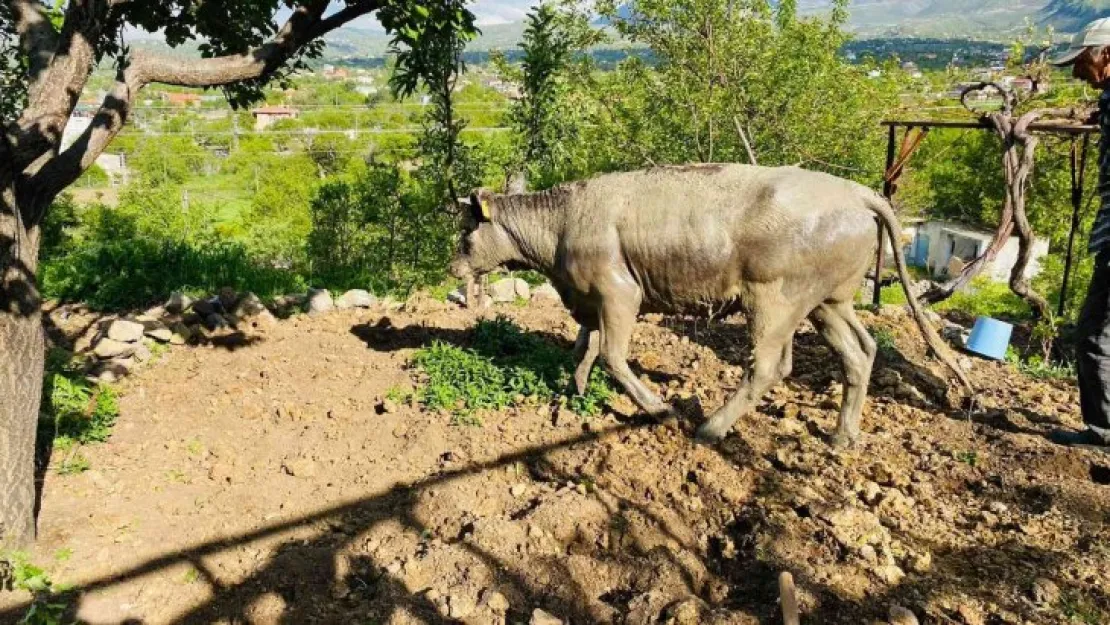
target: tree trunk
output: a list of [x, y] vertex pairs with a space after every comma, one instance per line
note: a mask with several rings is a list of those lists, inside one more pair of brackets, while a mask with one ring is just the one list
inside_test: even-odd
[[41, 304], [35, 281], [38, 246], [37, 228], [27, 232], [15, 217], [14, 202], [2, 202], [0, 206], [0, 548], [26, 546], [35, 537], [35, 439], [42, 389], [44, 358], [44, 342], [41, 318]]

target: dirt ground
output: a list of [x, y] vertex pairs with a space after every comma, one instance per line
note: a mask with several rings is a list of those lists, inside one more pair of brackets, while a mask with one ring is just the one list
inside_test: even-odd
[[[120, 384], [122, 415], [110, 442], [83, 450], [93, 469], [79, 475], [46, 474], [34, 561], [47, 566], [55, 581], [71, 585], [77, 618], [86, 623], [547, 623], [539, 609], [566, 623], [766, 624], [779, 622], [777, 575], [788, 570], [797, 579], [804, 623], [855, 625], [886, 621], [892, 604], [908, 608], [924, 623], [1101, 623], [1110, 615], [1110, 455], [1053, 447], [1043, 437], [1052, 426], [1079, 426], [1074, 385], [1029, 379], [1006, 365], [975, 360], [972, 376], [979, 389], [975, 413], [943, 408], [940, 369], [924, 357], [922, 341], [899, 309], [864, 318], [870, 326], [888, 328], [899, 348], [881, 355], [864, 419], [865, 441], [855, 450], [835, 454], [822, 438], [836, 423], [839, 370], [811, 329], [796, 339], [795, 374], [715, 448], [692, 444], [693, 427], [737, 386], [747, 354], [744, 325], [653, 317], [640, 322], [634, 338], [634, 367], [682, 410], [681, 423], [643, 422], [623, 396], [604, 417], [586, 420], [544, 406], [483, 415], [483, 427], [452, 426], [449, 417], [410, 406], [380, 406], [388, 391], [415, 383], [407, 364], [414, 350], [436, 338], [465, 344], [475, 313], [420, 299], [399, 310], [374, 309], [292, 319], [200, 347], [175, 347], [156, 364]], [[567, 348], [577, 329], [556, 303], [496, 310]], [[0, 623], [16, 623], [29, 596], [0, 593]]]

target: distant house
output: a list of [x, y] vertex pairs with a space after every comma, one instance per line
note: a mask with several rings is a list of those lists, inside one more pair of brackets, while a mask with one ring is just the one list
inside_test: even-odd
[[172, 106], [199, 106], [203, 101], [201, 95], [192, 93], [162, 93], [162, 100]]
[[[923, 221], [918, 223], [906, 223], [901, 244], [909, 265], [925, 268], [936, 280], [954, 277], [969, 263], [985, 253], [994, 233], [947, 221]], [[1019, 239], [1015, 235], [1005, 243], [993, 262], [985, 267], [982, 274], [1000, 282], [1008, 281], [1012, 270], [1017, 261], [1019, 249]], [[1032, 258], [1026, 270], [1026, 277], [1030, 279], [1041, 273], [1041, 260], [1049, 253], [1049, 241], [1038, 238], [1034, 243]]]
[[257, 108], [252, 110], [252, 114], [255, 119], [255, 130], [264, 130], [279, 121], [289, 119], [297, 119], [299, 112], [296, 108], [280, 106], [267, 106]]

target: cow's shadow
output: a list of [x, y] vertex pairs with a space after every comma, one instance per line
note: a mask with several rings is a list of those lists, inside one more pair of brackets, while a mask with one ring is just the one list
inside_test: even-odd
[[[677, 335], [711, 349], [720, 361], [733, 366], [746, 368], [750, 366], [751, 350], [750, 333], [742, 316], [712, 322], [699, 318], [679, 317], [665, 318], [661, 324]], [[898, 373], [898, 377], [921, 391], [927, 401], [945, 407], [949, 384], [924, 365], [912, 360], [896, 347], [884, 344], [879, 350], [873, 370], [869, 396], [894, 401], [907, 401], [907, 397], [894, 385], [878, 384], [886, 371], [893, 370]], [[840, 382], [842, 375], [838, 358], [819, 335], [805, 321], [792, 342], [794, 365], [792, 373], [783, 383], [804, 387], [815, 395], [827, 395], [832, 384]]]

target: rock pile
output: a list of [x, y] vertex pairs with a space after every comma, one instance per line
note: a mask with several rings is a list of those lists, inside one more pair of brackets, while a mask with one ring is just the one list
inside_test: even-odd
[[254, 293], [237, 293], [234, 289], [224, 288], [213, 296], [197, 299], [180, 292], [173, 293], [164, 304], [132, 316], [103, 318], [84, 340], [85, 349], [77, 349], [90, 355], [87, 371], [91, 380], [108, 383], [116, 382], [151, 360], [166, 347], [190, 344], [225, 332], [263, 329], [275, 323], [279, 317], [286, 317], [299, 311], [316, 315], [333, 311], [376, 307], [380, 302], [367, 290], [351, 290], [334, 300], [327, 290], [311, 290], [306, 294], [293, 294], [276, 298], [269, 307]]
[[[485, 289], [486, 300], [482, 306], [487, 306], [493, 303], [503, 304], [524, 301], [547, 301], [558, 302], [562, 300], [558, 291], [549, 283], [545, 283], [533, 288], [523, 279], [510, 277], [499, 280], [488, 285]], [[467, 294], [464, 287], [458, 287], [446, 295], [445, 302], [467, 307]]]

